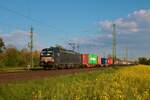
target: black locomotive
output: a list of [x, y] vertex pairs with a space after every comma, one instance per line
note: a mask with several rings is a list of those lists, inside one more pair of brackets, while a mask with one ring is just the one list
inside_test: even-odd
[[70, 68], [75, 67], [73, 66], [79, 67], [81, 63], [81, 58], [80, 54], [76, 52], [71, 50], [67, 50], [61, 47], [49, 47], [51, 48], [46, 48], [41, 51], [40, 58], [40, 66], [41, 66], [45, 68], [49, 67], [50, 68], [61, 68], [59, 67], [64, 68]]

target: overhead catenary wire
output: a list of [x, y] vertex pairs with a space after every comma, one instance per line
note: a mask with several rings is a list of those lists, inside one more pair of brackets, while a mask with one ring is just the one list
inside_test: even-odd
[[51, 30], [58, 31], [59, 31], [63, 32], [61, 31], [65, 32], [65, 31], [57, 29], [57, 28], [51, 25], [47, 24], [44, 22], [36, 19], [32, 17], [31, 18], [29, 13], [28, 11], [28, 15], [24, 14], [12, 9], [5, 7], [1, 5], [0, 4], [0, 9], [4, 9], [3, 10], [17, 15], [21, 17], [31, 21], [37, 23], [46, 27]]
[[19, 26], [14, 26], [14, 25], [2, 22], [0, 22], [0, 24], [5, 26], [13, 28], [22, 30], [23, 31], [28, 32], [27, 29], [23, 28], [22, 28]]
[[[32, 17], [31, 18], [30, 12], [30, 8], [26, 9], [28, 10], [28, 14], [24, 14], [17, 11], [13, 9], [8, 8], [4, 6], [0, 5], [0, 9], [4, 11], [9, 12], [18, 16], [25, 19], [29, 20], [38, 24], [41, 26], [43, 26], [45, 27], [41, 27], [43, 28], [45, 28], [43, 31], [42, 29], [42, 33], [44, 31], [46, 31], [44, 30], [47, 29], [51, 31], [55, 31], [55, 33], [58, 32], [63, 32], [68, 33], [62, 30], [59, 30], [55, 27], [51, 25], [47, 24], [44, 22], [36, 19]], [[0, 24], [7, 26], [9, 26], [13, 28], [17, 28], [16, 29], [18, 28], [24, 31], [29, 32], [27, 30], [29, 29], [22, 28], [19, 26], [13, 25], [6, 23], [0, 22]], [[31, 24], [26, 26], [32, 26], [34, 25], [30, 25], [32, 24], [30, 23]], [[41, 28], [40, 26], [40, 30]], [[28, 5], [27, 6], [28, 8]]]

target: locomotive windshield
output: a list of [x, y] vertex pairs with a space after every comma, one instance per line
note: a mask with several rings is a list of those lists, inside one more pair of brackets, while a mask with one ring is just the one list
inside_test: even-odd
[[43, 49], [41, 52], [41, 56], [52, 56], [53, 52], [52, 54], [52, 49]]

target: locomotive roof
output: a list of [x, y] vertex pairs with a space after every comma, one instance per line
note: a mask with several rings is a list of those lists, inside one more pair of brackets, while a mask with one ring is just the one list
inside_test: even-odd
[[50, 50], [54, 49], [52, 50], [57, 49], [61, 50], [61, 52], [71, 53], [76, 54], [74, 53], [79, 53], [77, 52], [72, 50], [64, 49], [66, 48], [56, 47], [52, 47], [48, 48], [45, 48], [41, 51], [46, 50]]
[[42, 49], [42, 51], [45, 50], [51, 50], [53, 48], [46, 48]]
[[70, 50], [63, 48], [59, 47], [55, 47], [53, 48], [57, 48], [63, 52], [70, 53], [75, 53], [73, 54], [78, 53], [72, 50]]

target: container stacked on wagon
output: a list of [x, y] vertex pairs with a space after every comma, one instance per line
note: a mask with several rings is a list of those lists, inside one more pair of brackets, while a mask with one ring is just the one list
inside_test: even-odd
[[103, 58], [99, 55], [93, 54], [81, 54], [82, 65], [85, 67], [91, 68], [92, 67], [96, 67], [109, 66], [113, 64], [112, 62], [112, 58], [111, 57]]

